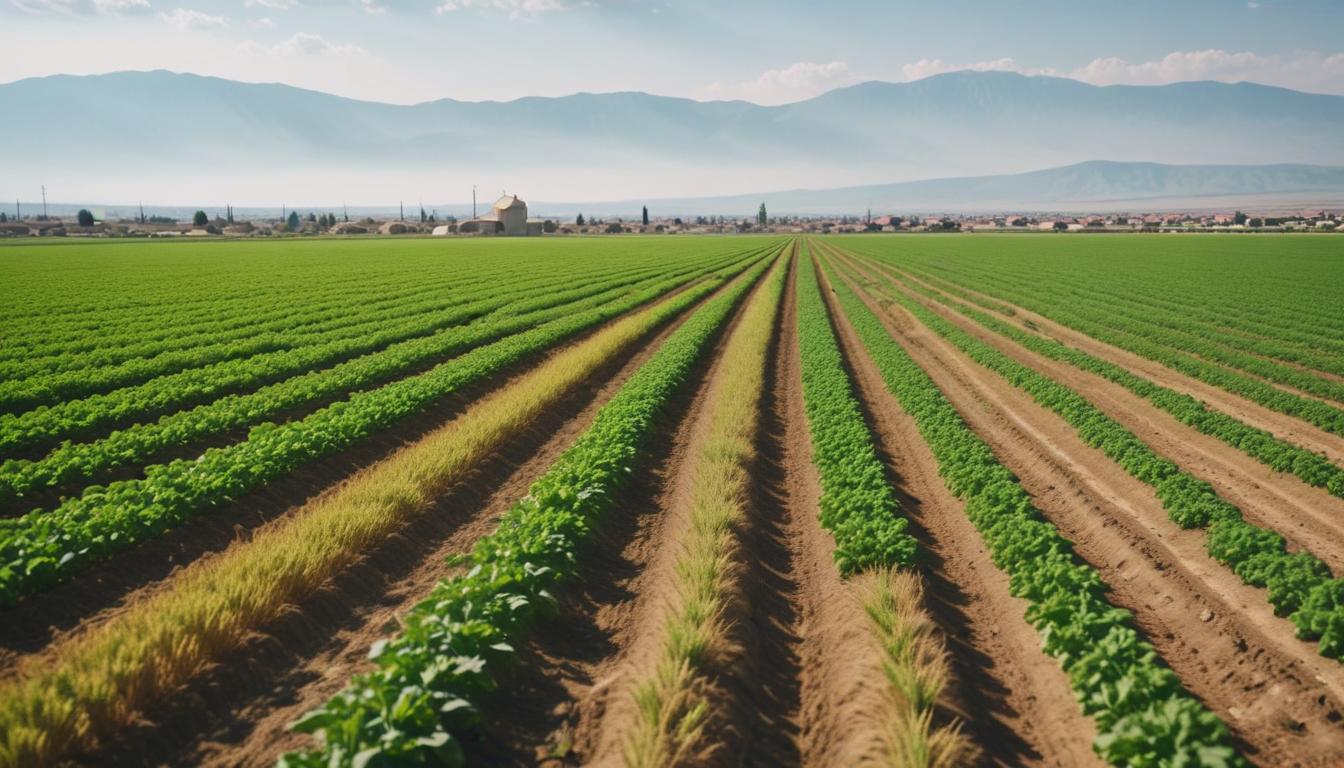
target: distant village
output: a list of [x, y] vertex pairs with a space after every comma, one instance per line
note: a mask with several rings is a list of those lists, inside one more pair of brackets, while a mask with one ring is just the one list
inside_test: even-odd
[[1271, 231], [1310, 232], [1344, 232], [1344, 211], [1319, 209], [1290, 212], [1160, 212], [1072, 215], [1037, 213], [899, 215], [779, 216], [769, 214], [763, 203], [753, 217], [713, 216], [651, 216], [646, 206], [637, 217], [530, 217], [525, 201], [515, 195], [503, 195], [483, 214], [464, 219], [421, 210], [408, 216], [404, 207], [394, 216], [350, 216], [348, 212], [281, 210], [278, 216], [236, 216], [231, 205], [215, 211], [198, 210], [188, 218], [148, 215], [102, 217], [85, 208], [72, 215], [50, 215], [42, 211], [26, 211], [17, 203], [13, 214], [0, 211], [0, 237], [223, 238], [328, 236], [526, 236], [660, 234], [932, 232], [1248, 232]]

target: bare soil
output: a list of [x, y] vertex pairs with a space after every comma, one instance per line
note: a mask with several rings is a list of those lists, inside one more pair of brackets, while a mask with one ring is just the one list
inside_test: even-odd
[[1133, 612], [1139, 627], [1189, 690], [1226, 721], [1247, 757], [1259, 765], [1330, 764], [1344, 760], [1344, 724], [1339, 723], [1344, 691], [1344, 667], [1317, 655], [1313, 644], [1297, 640], [1288, 621], [1274, 617], [1262, 591], [1245, 585], [1231, 571], [1204, 554], [1202, 531], [1183, 531], [1169, 521], [1153, 491], [1078, 438], [1072, 427], [996, 374], [982, 368], [898, 308], [886, 312], [878, 308], [893, 335], [934, 380], [973, 429], [990, 444], [999, 460], [1015, 473], [1036, 504], [1110, 585], [1112, 602]]

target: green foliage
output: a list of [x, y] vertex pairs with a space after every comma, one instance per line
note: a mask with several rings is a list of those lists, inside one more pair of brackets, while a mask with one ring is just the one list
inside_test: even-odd
[[887, 333], [880, 320], [849, 287], [832, 275], [831, 284], [847, 317], [882, 374], [884, 382], [913, 420], [934, 454], [948, 489], [966, 502], [966, 513], [982, 536], [996, 566], [1009, 573], [1011, 593], [1028, 600], [1027, 620], [1041, 633], [1044, 651], [1060, 660], [1085, 712], [1096, 717], [1099, 734], [1093, 749], [1114, 765], [1186, 766], [1191, 765], [1240, 765], [1225, 725], [1182, 688], [1171, 671], [1159, 665], [1154, 649], [1135, 632], [1129, 613], [1111, 606], [1105, 598], [1105, 586], [1096, 571], [1073, 556], [1069, 543], [1040, 513], [1012, 474], [997, 461], [989, 447], [968, 426], [930, 378]]
[[592, 425], [506, 514], [495, 532], [479, 540], [464, 564], [472, 566], [465, 573], [445, 579], [406, 617], [401, 635], [375, 645], [370, 655], [378, 668], [353, 680], [350, 687], [296, 723], [296, 729], [324, 735], [320, 748], [286, 754], [280, 765], [295, 768], [377, 765], [462, 765], [461, 732], [475, 723], [477, 702], [494, 688], [494, 674], [513, 654], [513, 646], [536, 618], [554, 610], [553, 586], [576, 575], [581, 548], [611, 506], [612, 493], [625, 483], [652, 434], [656, 420], [675, 391], [684, 383], [733, 309], [769, 263], [763, 261], [735, 284], [697, 310], [622, 387], [595, 417]]
[[804, 257], [797, 266], [797, 304], [804, 401], [816, 464], [821, 481], [820, 520], [836, 539], [834, 556], [842, 575], [882, 566], [909, 566], [916, 558], [917, 542], [906, 531], [909, 522], [903, 517], [874, 448], [873, 440], [853, 393], [810, 259]]
[[193, 215], [193, 225], [197, 227], [203, 227], [209, 225], [209, 216], [202, 210], [197, 210]]

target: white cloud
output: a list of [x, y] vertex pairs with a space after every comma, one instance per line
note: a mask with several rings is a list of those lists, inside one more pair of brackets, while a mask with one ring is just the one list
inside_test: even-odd
[[1247, 1], [1247, 8], [1252, 10], [1260, 8], [1260, 3], [1253, 0]]
[[316, 34], [299, 32], [271, 49], [272, 54], [284, 56], [353, 56], [366, 54], [365, 50], [357, 45], [349, 44], [335, 44]]
[[1326, 54], [1314, 51], [1300, 51], [1285, 55], [1264, 55], [1248, 52], [1229, 52], [1218, 48], [1199, 51], [1173, 52], [1157, 60], [1134, 62], [1118, 57], [1100, 57], [1074, 69], [1022, 67], [1010, 57], [963, 64], [954, 64], [938, 59], [924, 59], [901, 66], [901, 79], [911, 81], [947, 72], [963, 70], [990, 71], [1014, 71], [1024, 74], [1066, 77], [1097, 85], [1156, 85], [1198, 80], [1229, 82], [1247, 81], [1308, 91], [1344, 94], [1344, 53]]
[[296, 0], [244, 0], [243, 4], [245, 8], [264, 8], [272, 10], [287, 10], [296, 5]]
[[568, 0], [443, 0], [435, 9], [436, 13], [442, 15], [461, 10], [470, 10], [474, 9], [488, 11], [505, 12], [512, 18], [537, 15], [541, 13], [561, 10], [578, 5], [587, 5], [587, 3], [575, 3]]
[[150, 0], [11, 0], [11, 4], [22, 11], [36, 15], [83, 15], [98, 14], [105, 15], [147, 13], [150, 9]]
[[903, 79], [908, 81], [921, 79], [935, 75], [953, 71], [971, 70], [976, 71], [998, 71], [1013, 70], [1017, 68], [1012, 58], [1005, 57], [999, 59], [962, 64], [953, 64], [937, 58], [933, 59], [923, 59], [903, 65], [901, 69]]
[[715, 99], [743, 99], [762, 104], [777, 104], [809, 98], [831, 89], [857, 82], [858, 78], [842, 60], [822, 63], [798, 62], [782, 68], [767, 70], [755, 79], [732, 85], [715, 82], [704, 89], [704, 96]]
[[366, 13], [373, 14], [384, 14], [387, 10], [386, 6], [380, 4], [375, 0], [360, 0], [361, 6]]
[[251, 27], [262, 29], [272, 29], [276, 27], [275, 21], [268, 17], [261, 17], [255, 19], [249, 20], [248, 23]]
[[160, 14], [160, 18], [167, 24], [180, 30], [217, 28], [225, 26], [229, 23], [226, 17], [208, 14], [192, 9], [176, 8], [171, 11]]

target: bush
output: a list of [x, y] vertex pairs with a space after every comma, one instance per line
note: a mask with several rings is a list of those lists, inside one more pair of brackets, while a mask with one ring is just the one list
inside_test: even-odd
[[95, 221], [93, 214], [88, 209], [80, 209], [77, 214], [77, 221], [80, 226], [85, 227], [90, 227], [94, 225]]

